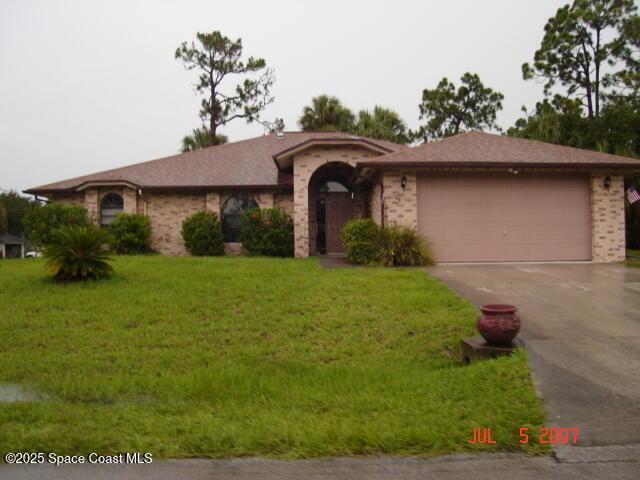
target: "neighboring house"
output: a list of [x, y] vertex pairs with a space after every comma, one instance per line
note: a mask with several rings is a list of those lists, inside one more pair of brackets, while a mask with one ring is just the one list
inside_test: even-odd
[[397, 224], [415, 228], [431, 242], [437, 261], [534, 261], [569, 260], [620, 261], [625, 257], [624, 177], [640, 171], [640, 160], [521, 139], [476, 132], [458, 135], [413, 148], [336, 132], [285, 132], [199, 150], [29, 189], [26, 193], [42, 195], [56, 201], [85, 205], [104, 226], [119, 212], [147, 213], [152, 223], [152, 245], [158, 252], [174, 255], [186, 254], [180, 233], [182, 220], [195, 212], [208, 209], [220, 214], [229, 252], [239, 252], [238, 235], [242, 211], [249, 207], [282, 207], [294, 218], [295, 256], [304, 257], [321, 253], [338, 254], [344, 251], [339, 235], [342, 225], [353, 217], [370, 217], [380, 224]]
[[26, 251], [26, 240], [21, 236], [14, 235], [9, 233], [0, 234], [0, 259], [5, 258], [24, 258]]

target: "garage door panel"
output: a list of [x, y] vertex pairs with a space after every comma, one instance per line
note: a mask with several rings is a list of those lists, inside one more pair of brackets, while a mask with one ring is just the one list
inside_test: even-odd
[[418, 222], [420, 233], [429, 239], [437, 261], [500, 261], [589, 260], [591, 256], [590, 196], [588, 178], [584, 176], [553, 174], [521, 174], [516, 176], [509, 174], [424, 174], [418, 176]]
[[485, 208], [483, 216], [487, 225], [493, 226], [502, 229], [504, 222], [506, 211], [503, 204], [490, 208]]

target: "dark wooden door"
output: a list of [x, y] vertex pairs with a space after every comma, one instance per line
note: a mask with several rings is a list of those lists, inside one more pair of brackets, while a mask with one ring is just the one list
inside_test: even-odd
[[353, 218], [353, 201], [351, 197], [351, 193], [331, 193], [327, 195], [326, 204], [326, 250], [328, 254], [344, 253], [344, 248], [340, 236], [341, 229], [345, 223]]

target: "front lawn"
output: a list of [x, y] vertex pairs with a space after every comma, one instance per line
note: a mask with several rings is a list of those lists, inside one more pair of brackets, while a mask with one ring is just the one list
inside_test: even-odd
[[460, 365], [457, 348], [460, 337], [474, 334], [475, 308], [419, 269], [320, 269], [317, 260], [238, 258], [176, 258], [152, 256], [117, 258], [114, 278], [86, 284], [57, 285], [45, 278], [42, 260], [0, 261], [0, 382], [32, 388], [45, 397], [41, 403], [0, 403], [0, 451], [54, 452], [61, 454], [116, 453], [130, 451], [151, 452], [156, 457], [222, 457], [252, 455], [290, 458], [384, 453], [425, 455], [482, 448], [465, 443], [473, 427], [491, 427], [497, 444], [487, 448], [540, 452], [540, 446], [518, 444], [518, 427], [539, 428], [545, 417], [532, 387], [524, 353], [467, 367]]

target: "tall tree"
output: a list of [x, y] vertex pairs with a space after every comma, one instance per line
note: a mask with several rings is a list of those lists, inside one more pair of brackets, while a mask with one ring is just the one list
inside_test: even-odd
[[[210, 133], [206, 126], [192, 130], [192, 134], [183, 137], [181, 150], [183, 153], [203, 148], [210, 146]], [[216, 145], [228, 143], [228, 136], [221, 134], [216, 134]]]
[[550, 94], [553, 87], [559, 84], [566, 89], [566, 96], [573, 98], [577, 98], [584, 102], [589, 120], [600, 115], [603, 83], [607, 74], [603, 69], [606, 65], [611, 65], [624, 53], [625, 35], [622, 31], [625, 24], [636, 10], [633, 0], [574, 0], [572, 4], [559, 8], [554, 17], [550, 18], [544, 28], [545, 32], [539, 49], [535, 52], [533, 65], [526, 63], [522, 66], [523, 79], [544, 78], [545, 94]]
[[557, 95], [552, 99], [546, 99], [536, 104], [534, 111], [530, 113], [523, 107], [525, 117], [518, 119], [513, 126], [507, 130], [507, 135], [511, 136], [531, 139], [551, 143], [573, 146], [579, 148], [588, 148], [588, 127], [582, 103], [578, 100], [573, 100]]
[[590, 120], [584, 114], [584, 107], [580, 101], [568, 99], [558, 95], [551, 101], [547, 99], [538, 103], [534, 112], [517, 120], [514, 126], [507, 130], [508, 135], [582, 148], [628, 156], [640, 156], [640, 110], [624, 97], [608, 100], [603, 106], [599, 117]]
[[360, 110], [354, 130], [356, 134], [361, 136], [389, 141], [402, 144], [406, 144], [410, 141], [408, 129], [405, 123], [395, 111], [376, 105], [372, 112], [367, 110]]
[[[175, 50], [175, 58], [182, 62], [186, 70], [196, 70], [199, 75], [195, 87], [196, 93], [202, 96], [200, 115], [203, 121], [208, 125], [209, 145], [215, 145], [219, 143], [218, 128], [237, 118], [244, 118], [248, 123], [256, 120], [267, 105], [274, 101], [270, 91], [274, 81], [273, 71], [267, 67], [264, 59], [249, 57], [246, 61], [242, 60], [242, 39], [233, 41], [218, 31], [207, 33], [196, 33], [197, 42], [184, 42]], [[223, 83], [235, 74], [244, 77], [231, 89], [225, 89]]]
[[279, 133], [284, 131], [285, 129], [285, 123], [283, 119], [281, 118], [276, 118], [272, 121], [268, 121], [262, 122], [264, 127], [268, 130], [269, 133]]
[[353, 132], [355, 118], [351, 110], [344, 106], [337, 97], [322, 94], [313, 98], [310, 105], [304, 107], [302, 115], [298, 121], [299, 125], [303, 131], [332, 131]]
[[28, 197], [22, 196], [18, 192], [11, 190], [0, 191], [0, 203], [3, 207], [5, 211], [6, 225], [6, 232], [19, 236], [23, 234], [22, 219], [27, 212], [27, 211], [39, 205], [36, 201]]
[[634, 15], [625, 21], [622, 27], [622, 33], [623, 37], [626, 41], [620, 58], [624, 61], [625, 68], [615, 74], [611, 82], [615, 89], [613, 97], [627, 97], [638, 105], [640, 105], [640, 16]]
[[496, 123], [497, 112], [501, 110], [504, 97], [501, 93], [484, 86], [478, 75], [467, 72], [461, 78], [461, 86], [458, 88], [445, 77], [439, 83], [435, 89], [423, 89], [422, 102], [419, 106], [420, 120], [426, 120], [425, 124], [421, 126], [418, 131], [413, 133], [416, 138], [426, 142], [432, 139], [455, 135], [463, 131], [474, 129], [480, 130], [487, 129], [499, 129]]
[[1, 202], [0, 205], [0, 234], [2, 234], [6, 233], [7, 229], [7, 213], [5, 208], [3, 204]]

